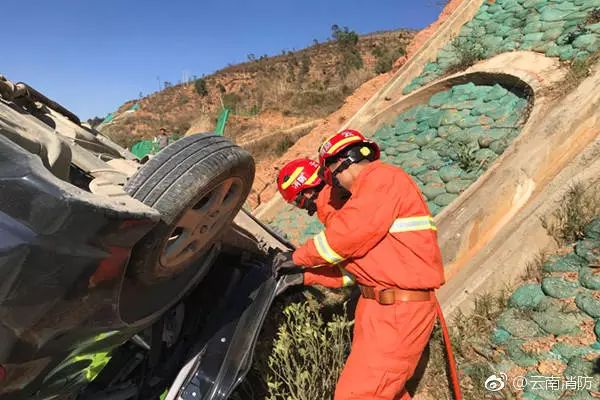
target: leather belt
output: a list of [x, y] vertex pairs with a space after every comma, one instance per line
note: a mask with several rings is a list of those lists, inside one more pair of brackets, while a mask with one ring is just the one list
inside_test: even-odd
[[433, 299], [433, 290], [409, 290], [397, 288], [392, 288], [377, 290], [373, 287], [359, 285], [360, 290], [363, 297], [376, 300], [379, 304], [386, 305], [390, 305], [399, 302], [422, 301], [427, 301]]

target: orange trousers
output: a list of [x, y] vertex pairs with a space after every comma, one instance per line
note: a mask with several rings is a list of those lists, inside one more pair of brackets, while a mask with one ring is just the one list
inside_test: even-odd
[[351, 351], [336, 387], [334, 400], [410, 400], [411, 396], [405, 389], [406, 382], [413, 375], [422, 354], [430, 338], [436, 318], [435, 300], [410, 302], [401, 302], [391, 305], [381, 305], [374, 300], [361, 297], [356, 308], [354, 334]]

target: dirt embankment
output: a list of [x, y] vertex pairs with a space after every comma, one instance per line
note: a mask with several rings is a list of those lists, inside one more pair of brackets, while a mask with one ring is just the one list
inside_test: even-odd
[[396, 60], [394, 67], [390, 72], [376, 76], [358, 87], [350, 96], [346, 98], [342, 107], [327, 117], [306, 135], [300, 139], [280, 158], [274, 155], [260, 161], [257, 166], [257, 172], [253, 189], [248, 199], [248, 204], [252, 207], [256, 207], [272, 198], [277, 191], [275, 180], [280, 167], [290, 160], [301, 157], [315, 157], [318, 147], [327, 136], [335, 133], [344, 122], [357, 112], [365, 103], [387, 83], [409, 58], [413, 56], [419, 49], [435, 32], [440, 25], [456, 10], [463, 0], [451, 0], [446, 5], [437, 20], [416, 34], [409, 44], [405, 55]]

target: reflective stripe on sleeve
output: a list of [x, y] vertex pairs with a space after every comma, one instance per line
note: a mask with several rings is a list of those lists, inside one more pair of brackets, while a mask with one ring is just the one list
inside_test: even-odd
[[354, 285], [356, 282], [354, 276], [344, 268], [338, 265], [338, 267], [342, 275], [342, 286], [345, 287]]
[[324, 232], [323, 231], [316, 235], [313, 239], [316, 249], [321, 257], [329, 263], [334, 264], [339, 262], [344, 259], [339, 255], [330, 247], [328, 243]]
[[432, 230], [437, 230], [432, 217], [430, 216], [419, 216], [421, 217], [416, 217], [400, 218], [396, 219], [392, 225], [389, 230], [390, 233], [407, 232], [411, 231]]

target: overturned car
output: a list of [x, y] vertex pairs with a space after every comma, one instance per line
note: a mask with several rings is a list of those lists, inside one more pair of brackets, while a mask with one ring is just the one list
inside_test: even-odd
[[14, 83], [0, 77], [0, 399], [226, 399], [249, 369], [255, 342], [274, 295], [286, 285], [273, 279], [270, 269], [272, 254], [292, 246], [241, 208], [254, 180], [254, 163], [250, 154], [222, 137], [203, 133], [178, 140], [144, 163], [78, 119], [75, 115], [24, 83]]

